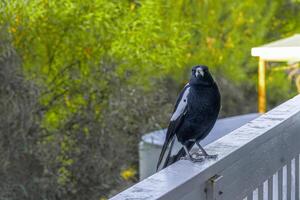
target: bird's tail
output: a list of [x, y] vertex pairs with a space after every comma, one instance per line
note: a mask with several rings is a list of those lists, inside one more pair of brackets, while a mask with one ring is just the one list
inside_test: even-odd
[[[166, 159], [162, 169], [163, 169], [179, 160], [183, 157], [186, 156], [186, 153], [183, 147], [178, 151], [178, 153], [176, 155], [172, 156], [170, 156], [170, 151]], [[194, 143], [193, 142], [189, 142], [191, 143], [188, 143], [187, 148], [189, 150], [193, 147]]]
[[167, 157], [168, 158], [170, 156], [172, 149], [175, 139], [174, 135], [172, 139], [166, 138], [166, 141], [163, 146], [160, 154], [156, 169], [156, 171], [158, 171], [164, 157], [167, 149], [170, 143], [171, 141], [171, 143]]

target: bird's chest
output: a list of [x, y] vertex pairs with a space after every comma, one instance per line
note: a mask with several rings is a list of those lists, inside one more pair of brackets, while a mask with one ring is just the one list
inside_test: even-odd
[[212, 88], [205, 88], [203, 89], [191, 89], [191, 91], [188, 97], [188, 108], [190, 115], [191, 118], [201, 118], [205, 116], [210, 115], [216, 111], [218, 109], [219, 105], [219, 93]]

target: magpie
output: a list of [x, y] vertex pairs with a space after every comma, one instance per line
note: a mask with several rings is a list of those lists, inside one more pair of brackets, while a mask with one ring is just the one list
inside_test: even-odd
[[[178, 97], [169, 124], [166, 135], [165, 141], [162, 148], [157, 165], [157, 172], [162, 164], [162, 169], [172, 164], [183, 157], [187, 156], [187, 158], [193, 162], [201, 161], [205, 158], [216, 158], [218, 155], [209, 155], [200, 144], [199, 142], [207, 136], [213, 127], [217, 119], [220, 109], [220, 104], [221, 98], [218, 87], [210, 73], [208, 67], [203, 65], [197, 65], [192, 68], [192, 72], [190, 80], [185, 86]], [[189, 152], [195, 143], [198, 146], [201, 153], [201, 157], [196, 158]], [[179, 142], [182, 146], [178, 151], [174, 152], [173, 147], [175, 141]], [[170, 147], [168, 153], [166, 152], [169, 146]], [[164, 164], [162, 162], [164, 158]]]

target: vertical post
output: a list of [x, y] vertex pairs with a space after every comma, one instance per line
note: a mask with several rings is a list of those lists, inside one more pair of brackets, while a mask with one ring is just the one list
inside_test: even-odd
[[265, 79], [266, 73], [266, 61], [261, 58], [259, 58], [258, 75], [258, 112], [261, 113], [265, 113], [266, 111], [266, 77]]
[[299, 194], [299, 154], [297, 154], [295, 160], [295, 200], [299, 200], [300, 199]]
[[208, 180], [206, 184], [207, 184], [206, 191], [206, 200], [216, 200], [220, 198], [223, 193], [223, 191], [219, 190], [218, 191], [217, 183], [221, 178], [222, 180], [222, 176], [220, 175], [216, 175], [214, 176]]
[[282, 200], [283, 198], [283, 168], [282, 168], [277, 172], [278, 174], [278, 200]]

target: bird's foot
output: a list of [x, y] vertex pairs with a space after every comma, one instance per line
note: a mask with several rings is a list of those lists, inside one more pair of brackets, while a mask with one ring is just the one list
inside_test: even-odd
[[202, 152], [198, 151], [199, 152], [195, 152], [191, 153], [192, 158], [193, 157], [196, 158], [203, 156]]
[[200, 156], [202, 155], [197, 152], [195, 152], [191, 154], [191, 159], [189, 159], [193, 162], [201, 162], [205, 159], [204, 158]]
[[199, 154], [201, 154], [204, 158], [211, 159], [216, 159], [218, 155], [209, 155], [205, 150], [200, 144], [199, 141], [194, 142], [196, 143], [196, 144], [199, 148]]
[[209, 159], [215, 159], [219, 156], [217, 154], [213, 155], [203, 154], [202, 151], [197, 151], [199, 152], [194, 152], [190, 155], [197, 158], [202, 157]]
[[198, 158], [192, 158], [190, 159], [193, 163], [200, 162], [204, 161], [204, 158], [200, 158], [202, 157]]
[[183, 160], [189, 160], [194, 163], [199, 162], [201, 162], [205, 159], [202, 157], [197, 157], [193, 155], [189, 156], [185, 156], [180, 159]]
[[203, 158], [195, 158], [186, 156], [181, 158], [183, 160], [188, 160], [194, 163], [199, 162], [201, 162], [205, 159]]
[[216, 154], [214, 155], [204, 155], [205, 158], [210, 159], [215, 159], [219, 156]]

